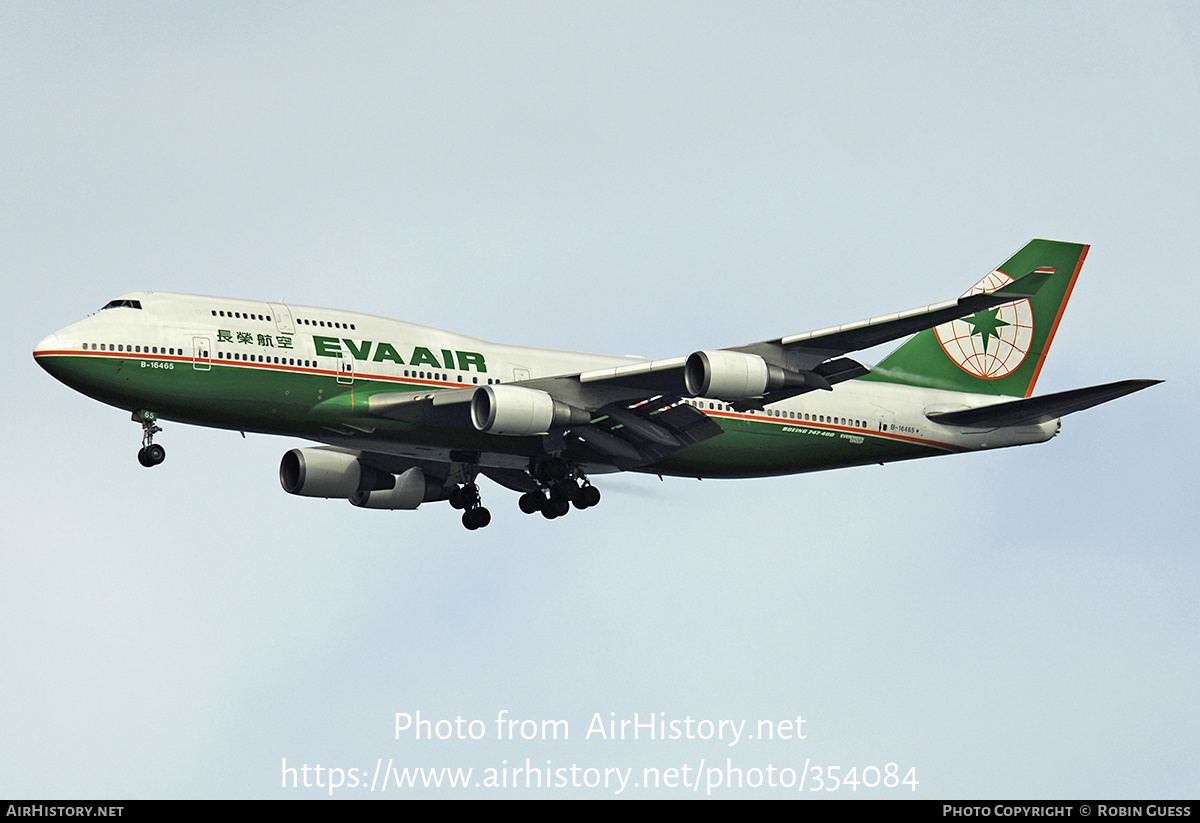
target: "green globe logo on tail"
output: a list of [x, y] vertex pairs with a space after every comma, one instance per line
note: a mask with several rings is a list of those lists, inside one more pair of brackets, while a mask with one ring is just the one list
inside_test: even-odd
[[[978, 312], [974, 314], [936, 327], [934, 331], [944, 352], [964, 371], [982, 379], [996, 379], [1010, 374], [1020, 366], [1029, 352], [1034, 330], [1033, 309], [1028, 299], [1018, 301]], [[999, 270], [994, 270], [963, 296], [992, 292], [1013, 281], [1012, 277]], [[1050, 273], [1054, 269], [1042, 269]]]

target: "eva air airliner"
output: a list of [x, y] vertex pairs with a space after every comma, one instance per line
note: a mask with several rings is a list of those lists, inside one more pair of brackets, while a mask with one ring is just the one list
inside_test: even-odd
[[[60, 381], [90, 397], [131, 412], [144, 431], [138, 461], [149, 468], [162, 462], [166, 451], [154, 441], [161, 420], [304, 438], [324, 445], [290, 450], [281, 458], [280, 482], [293, 495], [345, 499], [362, 508], [413, 509], [424, 503], [447, 500], [470, 530], [491, 522], [476, 482], [480, 474], [519, 493], [520, 510], [551, 519], [598, 504], [600, 493], [589, 477], [624, 470], [699, 478], [741, 478], [788, 474], [1043, 442], [1057, 434], [1062, 416], [1138, 391], [1159, 381], [1130, 380], [1037, 397], [1031, 396], [1089, 246], [1035, 239], [956, 300], [827, 329], [658, 360], [578, 353], [498, 344], [451, 332], [364, 314], [287, 304], [140, 291], [112, 300], [97, 313], [44, 338], [33, 352], [38, 363]], [[871, 370], [844, 355], [913, 335]]]

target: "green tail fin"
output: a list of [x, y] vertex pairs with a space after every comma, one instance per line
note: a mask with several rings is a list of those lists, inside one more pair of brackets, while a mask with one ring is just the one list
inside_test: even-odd
[[1036, 271], [1053, 270], [1053, 276], [1030, 298], [1006, 304], [917, 333], [887, 357], [861, 379], [959, 391], [1019, 397], [1031, 395], [1089, 247], [1085, 245], [1034, 239], [971, 289], [968, 294], [994, 291], [1012, 280]]

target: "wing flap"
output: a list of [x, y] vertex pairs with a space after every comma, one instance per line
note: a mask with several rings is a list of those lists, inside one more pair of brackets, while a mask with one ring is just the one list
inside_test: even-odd
[[597, 410], [590, 425], [571, 427], [568, 450], [576, 459], [593, 460], [598, 458], [623, 470], [627, 470], [653, 462], [686, 447], [722, 434], [722, 428], [707, 416], [678, 397], [657, 396], [634, 404], [614, 403]]

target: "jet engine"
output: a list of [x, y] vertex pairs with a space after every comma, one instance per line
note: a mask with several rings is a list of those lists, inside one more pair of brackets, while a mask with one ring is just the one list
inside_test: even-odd
[[829, 388], [829, 383], [812, 372], [790, 371], [768, 364], [761, 356], [728, 350], [708, 350], [695, 352], [686, 359], [684, 373], [685, 386], [692, 396], [733, 400], [737, 399], [759, 397], [769, 391], [806, 387], [817, 388]]
[[548, 433], [551, 429], [588, 423], [591, 417], [589, 413], [557, 400], [544, 391], [511, 385], [494, 384], [480, 387], [474, 393], [471, 403], [471, 415], [473, 424], [477, 430], [494, 434], [511, 435], [534, 435]]
[[768, 366], [762, 357], [733, 351], [696, 351], [687, 358], [684, 375], [686, 388], [694, 396], [722, 398], [741, 398], [761, 396], [767, 389], [769, 381]]
[[279, 473], [281, 484], [285, 491], [296, 495], [325, 498], [350, 498], [360, 491], [391, 488], [395, 475], [365, 466], [355, 455], [335, 450], [319, 448], [291, 449], [282, 457]]
[[361, 490], [354, 493], [350, 498], [350, 502], [357, 507], [373, 509], [406, 510], [416, 509], [421, 503], [444, 499], [446, 495], [441, 482], [426, 477], [421, 468], [413, 467], [400, 474], [395, 476], [395, 485], [390, 489]]
[[420, 468], [413, 467], [398, 475], [367, 466], [355, 455], [324, 448], [292, 449], [283, 456], [280, 467], [280, 482], [285, 491], [301, 496], [348, 499], [355, 506], [374, 509], [416, 509], [421, 503], [445, 499], [446, 494], [441, 481], [427, 477]]

